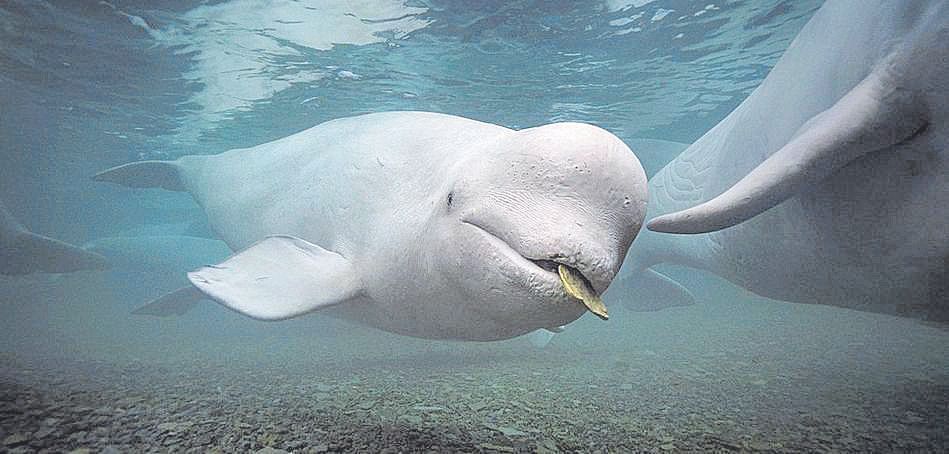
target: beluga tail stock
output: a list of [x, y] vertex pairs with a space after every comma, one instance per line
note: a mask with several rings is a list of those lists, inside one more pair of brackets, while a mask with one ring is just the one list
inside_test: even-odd
[[645, 217], [647, 193], [646, 177], [638, 159], [620, 139], [598, 127], [577, 123], [559, 123], [518, 130], [449, 115], [420, 112], [386, 112], [333, 120], [273, 142], [211, 156], [186, 156], [174, 161], [141, 161], [105, 170], [95, 178], [131, 187], [155, 187], [190, 192], [207, 214], [212, 229], [237, 253], [224, 261], [187, 274], [192, 285], [158, 299], [147, 313], [159, 313], [163, 305], [178, 310], [184, 301], [207, 296], [236, 311], [261, 320], [280, 320], [319, 311], [394, 333], [422, 338], [485, 341], [511, 338], [539, 329], [556, 329], [590, 311], [605, 319], [607, 309], [599, 298], [615, 276]]

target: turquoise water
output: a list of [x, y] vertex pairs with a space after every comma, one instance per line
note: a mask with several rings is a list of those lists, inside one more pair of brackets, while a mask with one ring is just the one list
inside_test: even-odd
[[[133, 259], [104, 271], [0, 277], [0, 450], [54, 452], [82, 448], [123, 452], [254, 451], [267, 447], [296, 452], [356, 451], [595, 452], [736, 450], [755, 451], [945, 451], [949, 408], [949, 337], [943, 325], [823, 306], [788, 304], [757, 297], [716, 277], [679, 268], [669, 270], [696, 291], [700, 304], [654, 312], [617, 311], [608, 324], [586, 315], [541, 350], [520, 339], [487, 344], [428, 341], [397, 336], [316, 316], [275, 323], [252, 321], [207, 303], [181, 317], [164, 319], [129, 314], [135, 307], [183, 284], [183, 272], [227, 255], [217, 244], [155, 241], [138, 245]], [[109, 237], [211, 236], [201, 209], [187, 195], [151, 189], [136, 191], [91, 181], [97, 171], [130, 161], [215, 153], [267, 142], [338, 117], [393, 110], [421, 110], [454, 114], [518, 129], [563, 120], [596, 124], [630, 143], [643, 138], [692, 143], [734, 109], [760, 82], [822, 2], [816, 0], [706, 1], [667, 0], [541, 1], [211, 1], [56, 2], [7, 0], [0, 5], [0, 200], [29, 230], [90, 248]], [[650, 176], [676, 155], [656, 148], [637, 153]]]
[[[108, 167], [133, 160], [171, 158], [188, 154], [211, 154], [270, 141], [334, 118], [388, 110], [424, 110], [455, 114], [516, 128], [569, 120], [595, 123], [623, 139], [652, 138], [690, 143], [714, 125], [752, 91], [821, 2], [741, 2], [707, 6], [689, 2], [507, 2], [361, 3], [349, 14], [344, 1], [313, 7], [299, 1], [265, 9], [262, 2], [216, 2], [196, 9], [191, 2], [92, 3], [10, 1], [0, 11], [0, 72], [3, 100], [0, 141], [4, 154], [2, 189], [6, 206], [33, 229], [78, 244], [142, 225], [190, 221], [201, 216], [186, 196], [134, 193], [92, 183], [89, 177]], [[646, 150], [638, 155], [650, 175], [674, 157]]]

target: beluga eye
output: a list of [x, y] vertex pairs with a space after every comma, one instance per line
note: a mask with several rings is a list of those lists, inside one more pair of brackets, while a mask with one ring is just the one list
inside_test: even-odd
[[453, 204], [454, 192], [452, 191], [450, 191], [447, 196], [447, 208], [451, 208]]

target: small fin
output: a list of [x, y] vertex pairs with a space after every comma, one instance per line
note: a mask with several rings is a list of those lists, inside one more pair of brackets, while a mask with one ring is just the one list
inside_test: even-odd
[[133, 314], [140, 315], [149, 315], [162, 317], [175, 316], [181, 316], [196, 306], [198, 302], [206, 297], [200, 290], [192, 286], [186, 286], [168, 293], [132, 311]]
[[531, 332], [525, 335], [530, 343], [535, 347], [539, 349], [542, 349], [548, 345], [554, 336], [556, 334], [546, 329], [540, 329]]
[[181, 177], [181, 168], [179, 163], [175, 161], [160, 161], [152, 160], [128, 163], [108, 169], [97, 174], [92, 178], [96, 181], [110, 182], [133, 188], [161, 188], [172, 191], [187, 191]]
[[546, 330], [552, 333], [558, 334], [564, 332], [565, 330], [565, 326], [558, 326], [556, 327], [551, 327], [543, 328]]
[[0, 274], [15, 275], [29, 274], [34, 272], [63, 273], [84, 270], [103, 270], [109, 268], [109, 263], [106, 258], [100, 255], [61, 241], [24, 230], [15, 233], [13, 239], [5, 244], [0, 245]]
[[653, 312], [672, 307], [695, 305], [696, 299], [692, 292], [668, 276], [651, 269], [646, 269], [641, 272], [623, 276], [619, 281], [615, 289], [611, 286], [608, 292], [612, 300], [613, 295], [622, 301], [622, 305], [629, 310], [640, 312]]
[[802, 189], [810, 187], [861, 156], [908, 140], [924, 131], [928, 123], [925, 106], [914, 93], [901, 88], [887, 77], [884, 68], [876, 71], [858, 84], [834, 105], [805, 124], [794, 138], [719, 196], [694, 207], [654, 218], [647, 225], [650, 230], [669, 233], [706, 233], [730, 227], [745, 221], [798, 194]]
[[205, 294], [229, 308], [253, 318], [264, 320], [277, 320], [291, 318], [343, 302], [361, 294], [361, 288], [352, 265], [348, 260], [339, 254], [292, 236], [270, 236], [219, 264], [206, 266], [188, 274], [189, 280]]

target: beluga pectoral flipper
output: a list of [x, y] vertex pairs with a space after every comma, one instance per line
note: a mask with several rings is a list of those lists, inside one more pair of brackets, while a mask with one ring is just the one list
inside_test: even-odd
[[791, 141], [776, 152], [721, 195], [694, 207], [654, 218], [648, 222], [648, 228], [653, 231], [672, 233], [703, 233], [723, 229], [745, 221], [812, 187], [850, 163], [870, 153], [888, 149], [912, 139], [925, 131], [931, 120], [924, 94], [915, 89], [902, 85], [891, 72], [891, 67], [899, 62], [886, 61], [835, 104], [806, 123]]
[[204, 293], [227, 307], [256, 319], [275, 320], [292, 318], [320, 309], [345, 302], [359, 296], [362, 291], [360, 280], [353, 266], [346, 258], [296, 237], [288, 236], [270, 236], [219, 264], [206, 266], [187, 274], [192, 284]]

